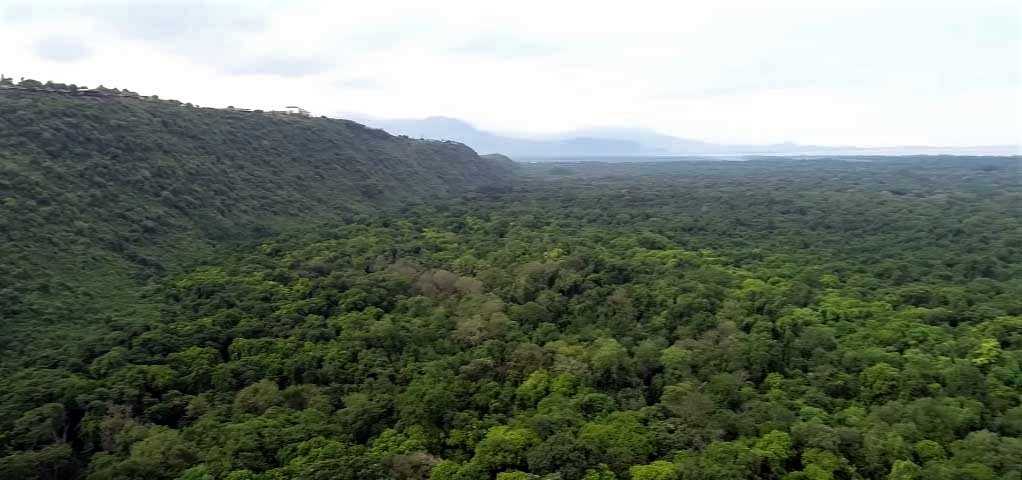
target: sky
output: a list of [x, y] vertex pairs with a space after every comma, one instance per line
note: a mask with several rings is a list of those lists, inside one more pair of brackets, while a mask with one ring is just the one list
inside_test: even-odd
[[778, 143], [871, 146], [916, 145], [948, 146], [1022, 144], [1022, 2], [993, 0], [715, 1], [440, 1], [294, 1], [197, 2], [0, 0], [0, 73], [12, 77], [121, 88], [202, 105], [273, 109], [298, 104], [318, 115], [360, 114], [386, 118], [455, 117], [491, 131], [529, 136], [596, 127], [646, 128], [681, 137], [724, 143]]

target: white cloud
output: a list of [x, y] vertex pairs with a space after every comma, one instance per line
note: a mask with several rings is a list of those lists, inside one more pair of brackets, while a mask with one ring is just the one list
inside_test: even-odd
[[716, 141], [877, 145], [1022, 143], [1022, 10], [1010, 2], [856, 2], [790, 1], [656, 2], [637, 0], [626, 3], [525, 1], [496, 6], [488, 2], [329, 2], [324, 0], [294, 3], [152, 2], [111, 3], [37, 2], [0, 12], [0, 71], [8, 75], [92, 85], [100, 83], [205, 105], [271, 108], [297, 103], [323, 114], [346, 111], [393, 117], [440, 115], [459, 117], [490, 129], [543, 133], [603, 125], [640, 126], [676, 135]]

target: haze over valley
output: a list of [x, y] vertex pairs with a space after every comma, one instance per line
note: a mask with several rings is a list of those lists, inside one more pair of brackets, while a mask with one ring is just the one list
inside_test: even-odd
[[392, 133], [417, 138], [451, 140], [463, 143], [482, 153], [500, 153], [521, 159], [537, 159], [601, 157], [606, 158], [696, 156], [793, 155], [1022, 155], [1022, 145], [942, 146], [910, 145], [875, 147], [849, 145], [843, 146], [805, 145], [790, 142], [773, 144], [747, 145], [720, 144], [666, 135], [652, 130], [613, 127], [591, 128], [563, 133], [529, 137], [495, 133], [478, 129], [469, 123], [455, 118], [433, 116], [420, 119], [382, 119], [364, 115], [353, 114], [347, 116], [370, 126], [383, 129]]

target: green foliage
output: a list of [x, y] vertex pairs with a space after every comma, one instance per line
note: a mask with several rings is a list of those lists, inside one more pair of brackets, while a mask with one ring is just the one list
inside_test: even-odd
[[786, 463], [792, 455], [792, 441], [790, 435], [785, 432], [774, 430], [757, 439], [753, 449], [756, 455], [766, 460], [771, 470], [776, 473], [784, 473], [784, 467]]
[[473, 461], [489, 470], [512, 469], [526, 466], [526, 452], [540, 441], [537, 434], [529, 429], [519, 428], [513, 428], [506, 426], [498, 426], [490, 429], [476, 447]]
[[761, 160], [640, 165], [528, 165], [512, 190], [470, 192], [502, 174], [460, 147], [398, 139], [342, 121], [278, 118], [254, 113], [198, 110], [122, 97], [96, 101], [0, 94], [0, 204], [4, 349], [0, 371], [0, 478], [280, 479], [717, 479], [1018, 478], [1022, 424], [1022, 242], [1014, 159]]
[[[380, 207], [462, 194], [506, 184], [512, 169], [506, 159], [480, 157], [462, 144], [401, 138], [345, 120], [289, 116], [185, 106], [107, 89], [119, 95], [98, 97], [6, 89], [0, 90], [0, 259], [0, 353], [28, 364], [60, 364], [67, 358], [51, 354], [65, 343], [55, 334], [41, 353], [25, 347], [24, 339], [39, 336], [39, 323], [59, 323], [66, 329], [78, 327], [78, 335], [92, 336], [95, 323], [112, 324], [113, 329], [143, 328], [158, 317], [158, 307], [144, 288], [151, 280], [169, 272], [179, 272], [216, 255], [218, 245], [257, 238], [298, 226], [337, 220]], [[67, 91], [73, 87], [48, 82], [44, 88]], [[104, 346], [107, 350], [125, 339], [114, 337]], [[43, 89], [43, 84], [27, 79], [25, 85]]]
[[234, 412], [254, 414], [258, 415], [281, 402], [280, 392], [276, 384], [269, 380], [262, 380], [241, 390], [236, 394], [234, 402]]
[[647, 465], [637, 465], [630, 467], [629, 472], [631, 480], [674, 480], [679, 478], [679, 474], [678, 467], [672, 463], [667, 461], [659, 460]]
[[632, 412], [616, 412], [601, 421], [588, 423], [583, 426], [579, 433], [579, 438], [582, 443], [593, 452], [593, 456], [600, 459], [615, 471], [624, 471], [631, 465], [644, 463], [653, 452], [654, 448], [652, 432], [642, 424], [639, 414]]

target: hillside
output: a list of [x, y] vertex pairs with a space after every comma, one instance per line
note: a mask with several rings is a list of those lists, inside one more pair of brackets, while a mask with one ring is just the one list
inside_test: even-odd
[[[345, 215], [484, 189], [508, 182], [510, 162], [482, 158], [461, 143], [411, 140], [348, 121], [259, 112], [198, 108], [172, 101], [102, 92], [93, 95], [0, 88], [0, 259], [0, 317], [7, 328], [18, 318], [59, 322], [109, 314], [112, 307], [138, 308], [135, 292], [140, 281], [162, 273], [183, 257], [199, 255], [223, 241], [265, 234], [283, 226], [338, 219]], [[167, 252], [174, 252], [175, 261], [167, 263]]]

